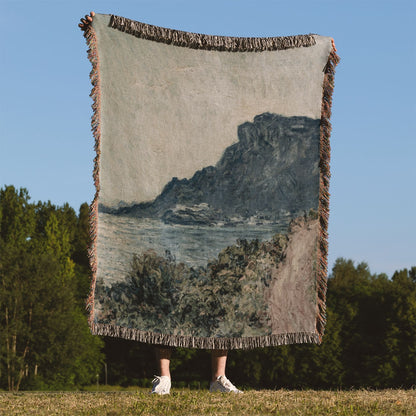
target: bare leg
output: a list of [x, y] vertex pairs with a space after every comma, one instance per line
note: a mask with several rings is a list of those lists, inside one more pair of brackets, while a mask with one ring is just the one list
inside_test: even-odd
[[211, 355], [212, 369], [212, 381], [210, 387], [210, 392], [236, 393], [243, 393], [241, 390], [237, 389], [225, 375], [226, 364], [227, 358], [227, 350], [213, 350]]
[[160, 375], [161, 376], [168, 376], [170, 379], [170, 368], [171, 350], [170, 348], [158, 347], [156, 349], [156, 357], [158, 364]]
[[228, 351], [226, 350], [213, 350], [211, 355], [212, 381], [214, 381], [220, 376], [225, 376], [226, 363], [227, 359], [227, 355]]
[[167, 347], [160, 346], [155, 348], [157, 362], [159, 368], [160, 376], [156, 376], [152, 382], [152, 394], [165, 395], [170, 394], [171, 382], [170, 371], [170, 367], [171, 349]]

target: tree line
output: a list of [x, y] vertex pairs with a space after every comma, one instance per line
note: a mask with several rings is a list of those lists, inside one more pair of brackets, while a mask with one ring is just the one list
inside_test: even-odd
[[[22, 389], [76, 389], [98, 382], [116, 385], [149, 385], [155, 371], [154, 348], [150, 345], [115, 338], [92, 336], [89, 330], [85, 305], [90, 283], [90, 271], [87, 250], [89, 242], [89, 206], [82, 203], [77, 214], [68, 204], [56, 206], [48, 202], [31, 202], [27, 189], [6, 186], [0, 189], [0, 389], [15, 391]], [[326, 331], [321, 345], [302, 344], [250, 350], [234, 350], [229, 352], [227, 368], [228, 375], [237, 385], [255, 388], [366, 388], [409, 387], [416, 385], [416, 267], [396, 271], [391, 278], [384, 274], [372, 274], [365, 262], [355, 265], [354, 261], [338, 258], [328, 279]], [[171, 368], [176, 386], [206, 387], [210, 378], [210, 356], [208, 351], [177, 348], [173, 354]]]

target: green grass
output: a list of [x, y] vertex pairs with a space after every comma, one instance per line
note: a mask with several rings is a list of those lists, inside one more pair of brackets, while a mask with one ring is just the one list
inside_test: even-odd
[[158, 396], [149, 394], [148, 390], [137, 389], [133, 391], [65, 392], [40, 392], [0, 393], [0, 415], [89, 415], [111, 416], [138, 415], [256, 415], [337, 415], [341, 416], [382, 415], [388, 416], [397, 415], [416, 415], [416, 390], [386, 390], [372, 391], [362, 390], [340, 391], [315, 391], [311, 390], [297, 391], [282, 390], [246, 391], [243, 395], [225, 394], [211, 394], [205, 390], [175, 390], [168, 396]]

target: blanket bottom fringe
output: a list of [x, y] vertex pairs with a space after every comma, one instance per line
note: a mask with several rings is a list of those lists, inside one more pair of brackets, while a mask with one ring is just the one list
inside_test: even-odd
[[195, 348], [202, 349], [249, 349], [303, 343], [311, 343], [320, 344], [320, 338], [319, 334], [312, 332], [306, 332], [286, 333], [263, 336], [227, 338], [198, 337], [162, 334], [114, 325], [104, 324], [93, 324], [91, 328], [93, 334], [96, 335], [116, 337], [140, 342], [173, 347]]

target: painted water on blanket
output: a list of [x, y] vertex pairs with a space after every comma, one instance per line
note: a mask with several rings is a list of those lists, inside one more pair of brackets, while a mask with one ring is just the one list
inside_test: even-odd
[[124, 279], [130, 270], [133, 256], [141, 254], [149, 250], [154, 250], [159, 256], [167, 256], [194, 268], [204, 266], [212, 260], [217, 258], [219, 252], [224, 248], [235, 244], [237, 240], [242, 239], [252, 240], [257, 239], [261, 241], [271, 239], [274, 234], [287, 231], [289, 220], [283, 220], [279, 223], [251, 223], [232, 226], [221, 225], [215, 226], [190, 226], [178, 224], [167, 224], [158, 219], [138, 218], [99, 213], [100, 237], [98, 242], [99, 276], [104, 279], [107, 285]]
[[[95, 311], [100, 322], [154, 332], [205, 337], [219, 336], [230, 337], [270, 335], [272, 328], [268, 299], [272, 295], [269, 288], [285, 255], [285, 250], [291, 243], [290, 221], [303, 219], [301, 230], [311, 230], [317, 223], [319, 184], [319, 121], [305, 117], [286, 117], [275, 114], [265, 113], [238, 127], [238, 142], [226, 148], [221, 158], [215, 166], [204, 167], [188, 179], [173, 178], [154, 201], [111, 207], [99, 204], [97, 253], [98, 259], [96, 302]], [[308, 286], [301, 295], [314, 298], [316, 291]], [[316, 247], [315, 238], [308, 238], [308, 249]]]

